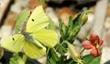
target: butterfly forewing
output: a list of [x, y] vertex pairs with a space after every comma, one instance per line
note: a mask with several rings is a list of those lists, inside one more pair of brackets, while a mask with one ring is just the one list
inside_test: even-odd
[[44, 12], [43, 7], [41, 6], [39, 6], [35, 8], [35, 11], [34, 9], [27, 23], [26, 28], [26, 32], [30, 32], [30, 33], [39, 31], [41, 29], [46, 27], [47, 25], [48, 27], [49, 21], [49, 20], [45, 13]]

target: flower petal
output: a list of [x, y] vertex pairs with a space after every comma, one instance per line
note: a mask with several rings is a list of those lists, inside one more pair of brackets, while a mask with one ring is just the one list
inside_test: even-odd
[[101, 51], [100, 50], [96, 48], [92, 48], [91, 52], [91, 56], [92, 55], [96, 57], [101, 55]]
[[103, 40], [102, 41], [100, 38], [98, 43], [100, 47], [103, 43]]
[[99, 36], [93, 33], [91, 33], [90, 36], [89, 40], [90, 40], [92, 44], [96, 44], [94, 43], [99, 40]]
[[82, 42], [82, 46], [86, 49], [90, 49], [94, 47], [91, 43], [90, 41], [86, 40]]

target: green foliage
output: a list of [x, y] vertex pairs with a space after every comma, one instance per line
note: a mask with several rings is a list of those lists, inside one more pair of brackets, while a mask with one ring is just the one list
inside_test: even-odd
[[77, 62], [76, 62], [71, 58], [67, 60], [66, 59], [65, 64], [77, 64]]
[[59, 26], [61, 38], [62, 41], [66, 39], [68, 34], [67, 32], [68, 28], [69, 27], [65, 26], [65, 25], [61, 20], [59, 24], [60, 28]]
[[81, 14], [77, 14], [79, 15], [76, 15], [76, 18], [75, 16], [73, 20], [71, 17], [69, 18], [68, 27], [68, 33], [67, 31], [68, 35], [68, 38], [66, 39], [70, 42], [73, 42], [76, 36], [80, 30], [80, 29], [82, 25], [82, 23], [80, 17]]
[[49, 61], [48, 59], [47, 64], [57, 64], [57, 63], [60, 59], [57, 54], [56, 50], [52, 48], [50, 49], [49, 49], [47, 58], [49, 58]]
[[[72, 43], [76, 37], [78, 33], [80, 30], [81, 26], [82, 26], [88, 21], [84, 19], [86, 18], [87, 20], [87, 16], [84, 14], [88, 14], [83, 12], [82, 13], [78, 13], [74, 18], [70, 17], [69, 18], [68, 25], [67, 26], [62, 22], [60, 22], [60, 30], [61, 38], [62, 40], [66, 40]], [[83, 17], [83, 19], [81, 18]], [[84, 15], [85, 16], [83, 16], [83, 15]]]
[[[68, 46], [70, 47], [67, 46], [69, 45], [66, 44], [73, 43], [75, 39], [77, 36], [78, 32], [79, 32], [81, 27], [87, 22], [87, 12], [83, 11], [85, 12], [81, 12], [77, 14], [74, 18], [70, 17], [69, 18], [68, 24], [66, 25], [62, 22], [64, 21], [60, 21], [59, 25], [60, 24], [59, 26], [61, 27], [59, 27], [60, 31], [60, 35], [61, 35], [59, 43], [60, 41], [60, 43], [55, 46], [55, 49], [58, 54], [56, 54], [55, 56], [51, 56], [53, 55], [51, 52], [49, 52], [47, 57], [49, 57], [47, 59], [48, 63], [46, 64], [84, 64], [84, 62], [80, 57], [78, 54], [80, 54], [78, 51], [78, 53], [74, 50], [76, 50], [74, 46], [72, 44]], [[68, 48], [69, 50], [69, 52], [73, 53], [69, 56], [71, 56], [73, 57], [68, 59], [67, 60], [67, 55], [64, 55], [68, 52]], [[57, 58], [61, 58], [57, 61], [55, 61], [57, 60], [52, 58], [56, 56], [59, 55], [61, 55]], [[72, 58], [75, 58], [75, 60], [73, 59]]]
[[21, 57], [20, 58], [19, 54], [14, 54], [10, 59], [10, 60], [9, 64], [25, 64], [25, 60]]
[[94, 57], [90, 55], [85, 55], [85, 57], [84, 55], [82, 59], [85, 61], [86, 64], [100, 64], [100, 58], [102, 57], [98, 56], [100, 57]]

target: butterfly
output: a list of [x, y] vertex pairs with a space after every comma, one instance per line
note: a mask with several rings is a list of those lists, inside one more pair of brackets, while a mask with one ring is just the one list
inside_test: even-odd
[[2, 47], [12, 52], [19, 53], [17, 52], [22, 52], [28, 56], [29, 57], [34, 59], [35, 58], [39, 58], [45, 55], [46, 53], [46, 47], [51, 48], [55, 46], [58, 42], [58, 36], [55, 30], [50, 29], [46, 29], [46, 28], [49, 24], [49, 19], [46, 15], [44, 11], [42, 6], [41, 5], [37, 7], [32, 11], [32, 12], [26, 24], [26, 26], [24, 32], [20, 33], [17, 33], [7, 37], [2, 38], [1, 41], [1, 47]]

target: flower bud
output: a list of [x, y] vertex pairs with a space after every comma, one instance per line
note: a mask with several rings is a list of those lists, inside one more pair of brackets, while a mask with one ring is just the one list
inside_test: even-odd
[[70, 55], [73, 59], [77, 61], [77, 59], [80, 59], [80, 53], [76, 50], [75, 46], [69, 43], [68, 44], [68, 50], [70, 54]]
[[81, 20], [83, 25], [87, 22], [88, 18], [88, 17], [87, 13], [82, 13], [81, 16]]

